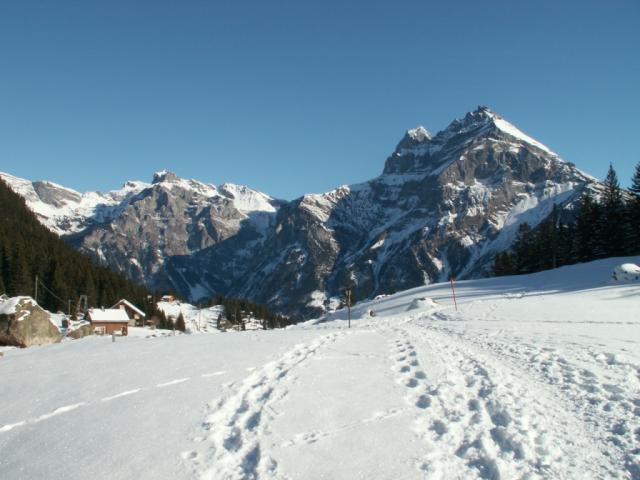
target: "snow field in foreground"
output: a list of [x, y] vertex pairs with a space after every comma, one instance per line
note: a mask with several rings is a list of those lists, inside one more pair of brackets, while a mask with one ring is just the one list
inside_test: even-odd
[[317, 479], [381, 479], [640, 478], [640, 284], [609, 282], [614, 265], [638, 262], [638, 258], [604, 260], [532, 275], [457, 283], [459, 311], [454, 311], [448, 284], [426, 286], [355, 306], [351, 330], [347, 330], [344, 311], [288, 330], [149, 338], [89, 339], [44, 347], [7, 351], [0, 362], [3, 393], [0, 397], [0, 478], [84, 479], [88, 478]]

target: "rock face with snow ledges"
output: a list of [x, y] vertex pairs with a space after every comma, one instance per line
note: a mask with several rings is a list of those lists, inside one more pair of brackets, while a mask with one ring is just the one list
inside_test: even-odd
[[122, 271], [135, 280], [142, 281], [158, 289], [178, 287], [178, 290], [196, 298], [206, 295], [210, 291], [205, 291], [200, 295], [196, 284], [190, 285], [183, 277], [189, 274], [173, 269], [165, 269], [165, 261], [172, 257], [188, 256], [238, 235], [241, 230], [254, 241], [259, 241], [275, 210], [274, 201], [267, 196], [246, 188], [230, 185], [217, 187], [192, 180], [180, 179], [170, 172], [162, 172], [155, 175], [152, 185], [140, 192], [134, 200], [125, 205], [120, 215], [109, 222], [92, 226], [70, 239], [81, 251], [97, 254], [98, 258], [117, 270]]
[[219, 292], [229, 296], [244, 297], [285, 313], [312, 316], [336, 306], [345, 287], [353, 286], [357, 301], [445, 279], [483, 276], [488, 272], [496, 252], [509, 248], [522, 221], [535, 226], [558, 205], [566, 217], [586, 190], [599, 191], [599, 183], [486, 107], [479, 107], [434, 135], [422, 127], [409, 130], [386, 161], [382, 175], [365, 183], [340, 187], [328, 193], [306, 195], [290, 202], [280, 202], [246, 187], [227, 184], [218, 187], [180, 178], [169, 172], [158, 172], [152, 184], [130, 183], [130, 187], [100, 197], [113, 199], [84, 210], [74, 207], [78, 215], [90, 212], [66, 230], [62, 213], [98, 194], [79, 194], [60, 188], [58, 197], [53, 190], [40, 196], [32, 183], [13, 178], [9, 183], [54, 231], [69, 233], [68, 239], [81, 250], [93, 254], [103, 262], [154, 288], [171, 288], [194, 300]]

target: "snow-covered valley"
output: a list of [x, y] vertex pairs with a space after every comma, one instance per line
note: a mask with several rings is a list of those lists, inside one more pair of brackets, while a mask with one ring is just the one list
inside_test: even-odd
[[458, 311], [454, 307], [449, 284], [433, 284], [359, 304], [352, 309], [351, 329], [347, 329], [347, 313], [343, 311], [284, 330], [118, 339], [95, 337], [43, 347], [6, 351], [0, 362], [0, 479], [174, 478], [232, 479], [269, 478], [312, 479], [383, 479], [640, 478], [640, 282], [613, 283], [609, 277], [617, 264], [640, 261], [638, 257], [599, 260], [532, 275], [467, 281], [456, 283]]

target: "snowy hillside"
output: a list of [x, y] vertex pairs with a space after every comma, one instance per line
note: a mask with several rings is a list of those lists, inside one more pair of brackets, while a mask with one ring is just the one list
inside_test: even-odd
[[[175, 321], [181, 313], [185, 321], [186, 329], [186, 333], [214, 333], [219, 331], [217, 328], [217, 319], [225, 317], [225, 311], [223, 305], [217, 305], [206, 308], [199, 308], [191, 304], [179, 301], [162, 301], [157, 303], [158, 309], [164, 312], [166, 316]], [[245, 330], [261, 330], [263, 329], [261, 320], [251, 317], [245, 319]]]
[[38, 478], [59, 479], [111, 478], [292, 479], [417, 479], [536, 479], [640, 479], [640, 283], [632, 277], [611, 280], [616, 265], [640, 262], [638, 257], [603, 260], [525, 276], [459, 282], [456, 286], [458, 312], [454, 308], [449, 284], [435, 284], [360, 304], [353, 309], [352, 329], [347, 329], [346, 312], [284, 330], [250, 332], [234, 335], [184, 335], [159, 338], [91, 338], [44, 347], [8, 351], [0, 360], [3, 393], [0, 397], [0, 479]]

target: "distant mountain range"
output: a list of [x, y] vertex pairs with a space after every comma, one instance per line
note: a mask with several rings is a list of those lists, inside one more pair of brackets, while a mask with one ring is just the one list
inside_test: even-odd
[[480, 107], [432, 136], [423, 126], [408, 131], [386, 161], [382, 175], [361, 184], [344, 186], [323, 194], [306, 195], [293, 201], [281, 201], [244, 186], [229, 184], [217, 186], [180, 178], [168, 171], [155, 173], [152, 184], [130, 180], [119, 191], [80, 193], [47, 181], [30, 182], [4, 173], [0, 175], [24, 199], [43, 224], [83, 252], [92, 255], [106, 265], [156, 289], [172, 289], [194, 301], [217, 292], [266, 304], [277, 311], [309, 317], [338, 306], [344, 287], [353, 286], [357, 300], [443, 280], [487, 275], [496, 252], [509, 248], [522, 221], [534, 226], [547, 217], [556, 203], [567, 216], [587, 189], [599, 191], [599, 183], [486, 107]]

